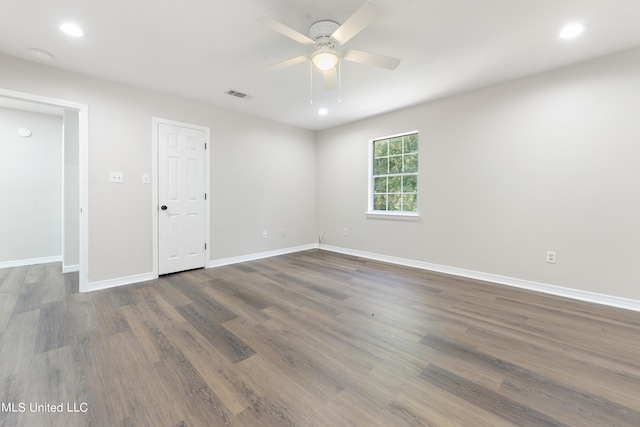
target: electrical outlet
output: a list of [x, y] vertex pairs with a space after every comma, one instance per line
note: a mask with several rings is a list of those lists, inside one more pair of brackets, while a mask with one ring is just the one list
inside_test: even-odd
[[268, 238], [268, 234], [267, 230], [263, 230], [262, 235], [262, 236], [264, 239]]
[[123, 183], [123, 172], [119, 172], [111, 171], [109, 177], [109, 182], [112, 183]]
[[556, 257], [556, 252], [550, 251], [548, 251], [547, 254], [546, 258], [546, 262], [551, 264], [555, 264], [557, 256]]
[[343, 236], [348, 236], [348, 230], [347, 228], [343, 228]]
[[283, 228], [281, 230], [281, 237], [286, 237], [286, 230], [287, 229]]

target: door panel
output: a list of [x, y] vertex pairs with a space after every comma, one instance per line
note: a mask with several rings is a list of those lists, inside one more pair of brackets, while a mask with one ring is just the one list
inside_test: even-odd
[[160, 206], [158, 222], [158, 236], [159, 274], [166, 274], [205, 266], [206, 201], [205, 196], [206, 182], [205, 163], [206, 159], [205, 148], [206, 131], [180, 126], [160, 123], [158, 129], [158, 201]]

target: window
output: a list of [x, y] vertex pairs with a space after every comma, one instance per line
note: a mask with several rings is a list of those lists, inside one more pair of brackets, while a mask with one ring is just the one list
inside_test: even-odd
[[377, 213], [407, 215], [417, 215], [418, 183], [418, 131], [404, 134], [372, 140], [370, 152], [370, 168], [369, 213]]

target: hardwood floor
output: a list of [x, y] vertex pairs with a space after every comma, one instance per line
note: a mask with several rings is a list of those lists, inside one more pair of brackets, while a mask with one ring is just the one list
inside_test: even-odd
[[5, 426], [546, 426], [640, 426], [640, 313], [623, 310], [316, 250], [239, 264], [164, 276], [155, 281], [79, 295], [76, 275], [62, 275], [58, 264], [0, 270], [0, 425]]

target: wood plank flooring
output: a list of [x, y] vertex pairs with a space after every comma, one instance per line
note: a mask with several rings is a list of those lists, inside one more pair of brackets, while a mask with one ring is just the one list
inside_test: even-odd
[[581, 426], [640, 426], [640, 313], [574, 301], [557, 297], [316, 250], [245, 263], [164, 276], [155, 281], [79, 295], [76, 274], [62, 275], [58, 264], [0, 269], [0, 426]]

